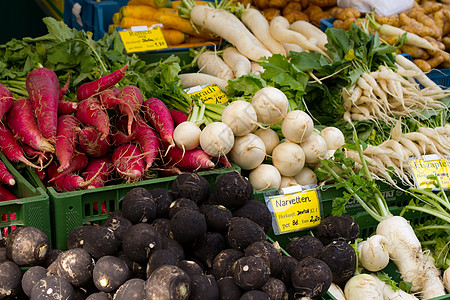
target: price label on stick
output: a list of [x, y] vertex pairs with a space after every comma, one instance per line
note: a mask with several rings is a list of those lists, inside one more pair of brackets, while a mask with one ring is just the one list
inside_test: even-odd
[[127, 53], [141, 52], [154, 50], [168, 48], [167, 44], [165, 40], [160, 26], [156, 26], [149, 28], [146, 26], [140, 26], [138, 27], [132, 27], [131, 30], [127, 30], [119, 31], [119, 34], [125, 47]]
[[439, 179], [440, 183], [444, 189], [449, 190], [450, 188], [450, 177], [449, 173], [450, 169], [450, 157], [443, 158], [436, 155], [427, 155], [420, 158], [410, 158], [409, 162], [414, 179], [416, 187], [422, 189], [427, 188], [431, 188], [434, 190], [438, 190], [427, 177], [430, 175], [435, 175]]
[[185, 91], [191, 96], [197, 96], [205, 103], [220, 104], [224, 104], [229, 101], [228, 100], [227, 96], [216, 84], [213, 84], [209, 85], [195, 86], [188, 89]]
[[275, 234], [281, 234], [305, 229], [317, 226], [321, 220], [321, 215], [319, 197], [316, 188], [288, 194], [287, 194], [268, 197], [269, 206], [273, 214], [274, 220], [278, 233]]

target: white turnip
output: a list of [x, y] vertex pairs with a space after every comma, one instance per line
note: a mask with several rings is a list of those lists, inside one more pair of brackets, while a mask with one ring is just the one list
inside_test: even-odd
[[186, 121], [176, 126], [174, 130], [173, 137], [175, 144], [180, 148], [186, 150], [191, 150], [199, 146], [200, 142], [200, 138], [201, 130], [198, 125], [192, 122]]
[[213, 122], [204, 127], [200, 135], [200, 145], [203, 150], [208, 154], [214, 157], [224, 156], [230, 151], [233, 146], [234, 142], [234, 136], [232, 131], [229, 126], [222, 122]]
[[228, 104], [225, 108], [222, 113], [222, 122], [226, 124], [230, 127], [233, 132], [234, 136], [242, 136], [251, 132], [256, 129], [258, 125], [256, 112], [252, 105], [248, 102], [243, 100], [237, 100]]
[[267, 86], [261, 89], [256, 92], [253, 97], [251, 103], [255, 110], [257, 115], [257, 121], [265, 124], [274, 124], [282, 121], [286, 114], [289, 106], [289, 102], [285, 94], [280, 90], [274, 87]]
[[449, 291], [450, 293], [450, 267], [449, 267], [444, 271], [443, 275], [443, 279], [444, 285], [448, 293]]
[[257, 136], [261, 138], [265, 145], [267, 155], [271, 155], [273, 150], [279, 143], [280, 142], [278, 134], [273, 130], [269, 128], [260, 128], [253, 133], [257, 135]]
[[396, 289], [395, 292], [391, 285], [387, 284], [376, 276], [375, 274], [371, 274], [371, 275], [377, 283], [379, 288], [384, 296], [385, 299], [394, 300], [418, 300], [418, 298], [413, 295], [406, 292], [401, 289]]
[[371, 275], [367, 274], [358, 274], [349, 279], [346, 283], [344, 289], [344, 295], [347, 300], [383, 300], [384, 298], [382, 291], [378, 288], [378, 282]]
[[249, 176], [249, 180], [255, 190], [261, 191], [262, 190], [272, 189], [276, 189], [280, 186], [281, 180], [281, 176], [277, 168], [272, 165], [268, 164], [261, 164], [250, 172]]
[[317, 176], [314, 171], [307, 167], [303, 167], [301, 171], [297, 174], [294, 177], [295, 181], [300, 185], [304, 186], [311, 185], [316, 185], [317, 183]]
[[290, 142], [284, 142], [275, 147], [272, 153], [272, 160], [273, 164], [279, 171], [281, 175], [286, 176], [294, 176], [300, 172], [304, 166], [305, 162], [305, 154], [302, 148], [297, 144]]
[[282, 176], [280, 185], [278, 189], [280, 190], [287, 187], [298, 185], [299, 184], [295, 181], [294, 177], [290, 176]]
[[327, 144], [327, 149], [330, 150], [336, 150], [345, 144], [345, 138], [341, 130], [336, 127], [329, 126], [321, 130], [320, 134], [325, 140]]
[[266, 153], [265, 146], [262, 140], [255, 134], [250, 133], [243, 136], [237, 137], [236, 136], [234, 144], [229, 154], [232, 161], [245, 170], [251, 170], [257, 167], [264, 161]]
[[303, 111], [299, 110], [293, 110], [288, 113], [282, 122], [281, 127], [282, 132], [285, 138], [292, 142], [299, 143], [309, 137], [313, 131], [314, 125], [312, 118], [308, 114]]
[[327, 156], [327, 143], [320, 135], [316, 133], [312, 133], [309, 137], [303, 140], [300, 144], [305, 154], [305, 162], [309, 164], [314, 164], [320, 162], [321, 159], [325, 159]]

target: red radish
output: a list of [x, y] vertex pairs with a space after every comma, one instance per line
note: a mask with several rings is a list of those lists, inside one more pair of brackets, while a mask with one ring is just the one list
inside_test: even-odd
[[67, 115], [72, 114], [76, 111], [78, 107], [78, 103], [70, 101], [63, 100], [59, 100], [58, 103], [58, 115]]
[[52, 184], [56, 191], [61, 192], [75, 191], [76, 190], [84, 189], [86, 184], [85, 180], [80, 176], [75, 174], [65, 174], [56, 179]]
[[15, 184], [15, 180], [14, 178], [5, 165], [1, 160], [0, 163], [0, 182], [2, 182], [8, 185], [14, 186], [13, 185]]
[[135, 136], [135, 132], [131, 135], [127, 135], [121, 131], [116, 129], [115, 130], [111, 135], [111, 140], [113, 145], [118, 146], [129, 143], [134, 140]]
[[146, 100], [143, 104], [144, 115], [147, 121], [151, 123], [153, 127], [157, 130], [162, 140], [170, 144], [172, 148], [174, 145], [173, 135], [174, 129], [174, 123], [169, 110], [165, 104], [161, 100], [157, 98], [151, 98]]
[[107, 89], [114, 86], [116, 84], [124, 77], [128, 64], [127, 64], [121, 68], [94, 81], [83, 84], [78, 88], [77, 93], [77, 99], [80, 101], [89, 98], [89, 97]]
[[83, 124], [88, 125], [94, 126], [96, 128], [102, 133], [101, 140], [105, 139], [109, 135], [110, 121], [108, 116], [101, 106], [100, 102], [96, 99], [91, 97], [86, 99], [79, 103], [78, 108], [75, 115]]
[[137, 181], [143, 177], [144, 173], [145, 164], [143, 158], [142, 152], [138, 146], [130, 143], [122, 145], [116, 148], [112, 156], [112, 162], [115, 169], [119, 174], [123, 178], [130, 182]]
[[56, 137], [57, 131], [57, 115], [59, 96], [59, 83], [57, 75], [53, 70], [46, 68], [38, 68], [31, 71], [26, 78], [26, 86], [32, 106], [36, 116], [38, 127], [43, 137], [49, 140], [53, 143]]
[[65, 84], [59, 91], [59, 100], [62, 100], [65, 94], [68, 90], [70, 81], [70, 76], [69, 76], [66, 83]]
[[118, 93], [120, 92], [120, 88], [119, 90], [115, 89], [108, 89], [104, 91], [103, 91], [98, 97], [101, 103], [105, 108], [110, 110], [114, 109], [119, 105], [129, 105], [123, 100], [118, 98]]
[[48, 162], [51, 156], [51, 155], [48, 154], [41, 151], [38, 151], [31, 147], [25, 144], [23, 144], [22, 147], [25, 155], [30, 158], [37, 158], [37, 162], [39, 163], [41, 167], [47, 162]]
[[105, 155], [110, 148], [110, 138], [108, 135], [104, 140], [100, 140], [101, 134], [95, 127], [89, 126], [80, 131], [78, 135], [78, 140], [80, 145], [83, 150], [83, 152], [92, 157], [101, 157]]
[[188, 120], [188, 115], [182, 111], [170, 109], [169, 111], [172, 117], [174, 124], [175, 127], [179, 124]]
[[119, 93], [118, 98], [122, 100], [129, 105], [119, 105], [119, 108], [122, 113], [128, 116], [127, 131], [130, 136], [131, 132], [131, 127], [136, 114], [138, 114], [143, 102], [143, 97], [142, 93], [139, 88], [133, 85], [128, 85], [123, 87]]
[[57, 171], [60, 172], [67, 170], [72, 163], [72, 160], [74, 156], [76, 144], [77, 144], [78, 132], [77, 128], [79, 128], [80, 124], [79, 120], [72, 115], [63, 115], [58, 118], [58, 126], [56, 142], [55, 147], [56, 156], [60, 164], [60, 166]]
[[140, 118], [138, 118], [136, 122], [133, 123], [133, 130], [134, 136], [144, 155], [144, 159], [146, 164], [145, 167], [145, 172], [151, 167], [159, 152], [160, 144], [159, 139], [157, 135], [153, 130], [145, 121]]
[[50, 182], [54, 181], [67, 174], [76, 172], [85, 169], [88, 163], [88, 159], [86, 155], [83, 153], [78, 153], [72, 157], [69, 167], [67, 168], [63, 171], [59, 171], [60, 169], [60, 165], [58, 164], [57, 172], [55, 175], [54, 172], [49, 172], [49, 178], [50, 176], [49, 182]]
[[44, 169], [40, 170], [38, 169], [34, 169], [35, 172], [40, 180], [43, 181], [46, 179], [47, 175], [45, 170]]
[[0, 199], [1, 203], [3, 201], [15, 200], [19, 198], [7, 188], [4, 185], [0, 184]]
[[104, 185], [110, 174], [112, 169], [112, 165], [110, 157], [103, 157], [101, 158], [90, 158], [88, 164], [82, 174], [82, 177], [85, 178], [85, 181], [89, 181], [94, 178], [92, 182], [85, 187], [88, 189], [96, 188], [104, 186]]
[[13, 101], [13, 104], [6, 115], [7, 124], [18, 140], [30, 146], [36, 150], [53, 153], [55, 150], [54, 146], [47, 141], [42, 135], [38, 127], [31, 103], [28, 98], [22, 97]]
[[0, 120], [1, 120], [8, 110], [9, 110], [13, 103], [13, 97], [12, 93], [9, 89], [9, 88], [4, 85], [0, 83]]
[[40, 168], [39, 166], [35, 165], [25, 158], [22, 147], [20, 145], [9, 128], [7, 128], [4, 124], [0, 122], [0, 151], [2, 151], [8, 159], [9, 161], [16, 162], [22, 162], [27, 165], [34, 168]]
[[232, 166], [230, 162], [227, 157], [228, 156], [220, 156], [219, 159], [219, 163], [223, 164], [226, 168], [231, 168]]
[[184, 151], [177, 147], [171, 147], [167, 152], [166, 159], [168, 164], [171, 165], [176, 166], [180, 168], [189, 170], [206, 169], [214, 168], [214, 164], [211, 160], [210, 156], [205, 152], [201, 149], [197, 148], [192, 150]]
[[170, 176], [174, 176], [178, 175], [182, 173], [180, 169], [174, 166], [166, 165], [167, 166], [163, 166], [159, 169], [158, 170], [161, 175], [161, 176], [166, 177]]

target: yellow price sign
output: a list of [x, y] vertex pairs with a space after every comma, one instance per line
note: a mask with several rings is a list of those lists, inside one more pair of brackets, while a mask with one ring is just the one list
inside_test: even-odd
[[187, 91], [188, 94], [192, 96], [197, 96], [205, 103], [220, 104], [224, 104], [229, 101], [228, 100], [227, 95], [215, 84], [210, 85], [197, 87], [192, 88]]
[[417, 188], [423, 189], [426, 188], [431, 188], [435, 189], [435, 187], [426, 176], [432, 175], [436, 175], [439, 180], [441, 184], [444, 189], [450, 189], [450, 177], [449, 173], [450, 167], [450, 157], [442, 158], [436, 155], [430, 155], [419, 158], [410, 158], [409, 162], [411, 169]]
[[141, 52], [154, 50], [168, 48], [167, 44], [165, 40], [160, 26], [155, 26], [149, 29], [145, 26], [143, 27], [148, 29], [144, 30], [130, 30], [118, 31], [124, 45], [125, 49], [127, 53]]
[[279, 195], [268, 197], [279, 233], [280, 234], [301, 230], [317, 226], [321, 220], [320, 204], [318, 194], [316, 189], [312, 189], [285, 195]]

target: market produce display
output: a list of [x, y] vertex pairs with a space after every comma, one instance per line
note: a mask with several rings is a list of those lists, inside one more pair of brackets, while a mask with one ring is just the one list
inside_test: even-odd
[[[336, 1], [218, 2], [132, 0], [113, 16], [115, 24], [122, 27], [133, 18], [163, 24], [163, 30], [177, 31], [180, 43], [209, 37], [224, 42], [218, 47], [196, 47], [189, 50], [190, 62], [170, 53], [155, 63], [147, 63], [139, 53], [129, 55], [117, 29], [94, 41], [90, 32], [68, 28], [63, 22], [44, 17], [49, 34], [35, 38], [14, 39], [0, 47], [0, 148], [4, 164], [0, 162], [0, 214], [6, 262], [0, 263], [0, 291], [37, 300], [52, 287], [52, 297], [101, 297], [122, 299], [137, 290], [143, 299], [321, 299], [332, 296], [337, 299], [446, 299], [450, 291], [448, 167], [450, 152], [450, 96], [447, 85], [440, 85], [425, 72], [447, 66], [449, 55], [445, 46], [448, 5], [431, 1], [418, 1], [412, 8], [395, 16], [384, 17], [337, 6]], [[68, 224], [52, 224], [52, 231], [69, 227], [61, 249], [61, 233], [47, 237], [23, 220], [29, 213], [16, 210], [31, 195], [20, 187], [29, 179], [42, 190], [54, 219]], [[290, 231], [280, 225], [283, 217], [291, 227], [299, 222], [315, 224]], [[332, 27], [322, 31], [317, 28], [323, 18], [336, 18]], [[308, 191], [317, 196], [318, 208], [303, 205], [316, 199]], [[210, 170], [221, 171], [210, 177], [198, 175]], [[60, 210], [68, 198], [70, 214]], [[431, 174], [419, 179], [417, 170]], [[25, 248], [18, 242], [31, 239]], [[318, 214], [304, 219], [313, 210]]]

